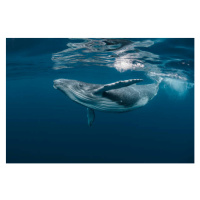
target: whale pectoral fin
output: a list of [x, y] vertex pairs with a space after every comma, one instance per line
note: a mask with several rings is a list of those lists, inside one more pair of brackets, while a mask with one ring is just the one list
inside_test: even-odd
[[94, 121], [95, 117], [95, 113], [93, 109], [89, 108], [87, 108], [87, 115], [88, 121], [88, 125], [91, 127]]
[[120, 81], [108, 84], [105, 85], [97, 89], [94, 93], [95, 94], [101, 94], [106, 91], [114, 89], [118, 89], [124, 87], [126, 87], [133, 84], [143, 81], [143, 79], [132, 79], [128, 80]]

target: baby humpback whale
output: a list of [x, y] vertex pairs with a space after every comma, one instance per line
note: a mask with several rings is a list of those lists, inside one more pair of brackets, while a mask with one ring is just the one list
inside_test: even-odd
[[157, 94], [159, 86], [160, 80], [156, 83], [149, 84], [143, 85], [137, 85], [135, 84], [142, 81], [142, 79], [134, 79], [119, 81], [114, 83], [106, 84], [95, 84], [87, 83], [75, 80], [67, 79], [58, 79], [54, 81], [54, 88], [60, 90], [65, 94], [72, 100], [88, 108], [87, 109], [88, 125], [91, 126], [95, 118], [95, 114], [94, 110], [97, 110], [107, 112], [115, 112], [117, 113], [130, 111], [136, 108], [142, 107], [148, 103], [148, 101], [152, 99]]

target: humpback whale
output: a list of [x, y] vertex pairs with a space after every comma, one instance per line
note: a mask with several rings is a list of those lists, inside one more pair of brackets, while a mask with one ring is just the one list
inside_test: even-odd
[[107, 112], [117, 112], [115, 113], [127, 112], [145, 105], [156, 95], [158, 91], [159, 85], [161, 81], [160, 79], [155, 83], [143, 85], [139, 85], [135, 84], [144, 80], [140, 79], [133, 79], [118, 81], [113, 83], [105, 84], [95, 84], [82, 82], [77, 80], [65, 79], [58, 79], [54, 81], [53, 87], [61, 91], [71, 99], [75, 102], [87, 107], [87, 111], [88, 125], [91, 126], [94, 121], [95, 115], [94, 109], [95, 110]]

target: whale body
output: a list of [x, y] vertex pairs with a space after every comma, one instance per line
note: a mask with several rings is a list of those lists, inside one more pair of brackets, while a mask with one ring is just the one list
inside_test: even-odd
[[143, 85], [137, 85], [136, 83], [143, 81], [142, 79], [132, 79], [120, 81], [114, 83], [106, 84], [95, 84], [82, 82], [77, 80], [65, 79], [58, 79], [54, 81], [54, 88], [60, 90], [72, 100], [75, 102], [87, 107], [88, 126], [91, 126], [94, 120], [95, 116], [94, 110], [99, 110], [99, 111], [120, 113], [123, 112], [127, 112], [145, 105], [157, 94], [159, 86], [160, 80], [155, 83]]

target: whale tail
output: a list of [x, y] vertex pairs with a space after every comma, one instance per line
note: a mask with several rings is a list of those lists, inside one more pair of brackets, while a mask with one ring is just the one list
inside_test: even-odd
[[158, 87], [161, 82], [162, 82], [163, 78], [164, 77], [158, 76], [151, 76], [153, 75], [149, 76], [154, 82], [155, 80], [155, 83], [157, 83]]
[[158, 87], [159, 86], [163, 79], [162, 77], [157, 77], [157, 81], [156, 79], [157, 83]]

